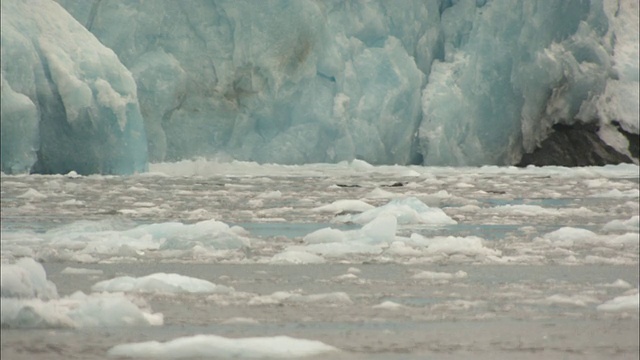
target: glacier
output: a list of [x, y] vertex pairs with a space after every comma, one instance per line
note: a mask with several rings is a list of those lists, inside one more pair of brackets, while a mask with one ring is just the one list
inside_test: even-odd
[[2, 106], [1, 110], [2, 156], [2, 172], [17, 173], [32, 171], [43, 173], [66, 173], [72, 171], [85, 174], [90, 173], [117, 174], [138, 172], [147, 170], [147, 156], [146, 133], [137, 98], [135, 80], [113, 51], [101, 44], [99, 40], [55, 2], [31, 0], [27, 1], [1, 1], [2, 19]]
[[559, 126], [592, 124], [596, 139], [637, 164], [632, 142], [639, 132], [638, 2], [633, 0], [569, 0], [560, 2], [495, 0], [318, 1], [314, 0], [220, 1], [2, 0], [2, 171], [6, 173], [32, 172], [127, 173], [145, 171], [148, 162], [176, 161], [198, 157], [220, 157], [262, 163], [296, 164], [363, 160], [373, 164], [409, 164], [451, 166], [512, 165], [539, 148]]

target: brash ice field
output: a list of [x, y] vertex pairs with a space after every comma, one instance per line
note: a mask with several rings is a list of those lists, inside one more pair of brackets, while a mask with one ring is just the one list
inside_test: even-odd
[[571, 168], [373, 166], [359, 160], [331, 165], [291, 166], [197, 160], [152, 165], [149, 173], [129, 176], [29, 175], [2, 175], [2, 321], [1, 354], [3, 359], [51, 359], [259, 357], [283, 358], [394, 359], [438, 358], [449, 359], [630, 359], [638, 357], [639, 166], [635, 165]]

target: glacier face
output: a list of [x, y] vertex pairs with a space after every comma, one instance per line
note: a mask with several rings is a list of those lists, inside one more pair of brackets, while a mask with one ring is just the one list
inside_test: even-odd
[[[94, 123], [125, 123], [138, 128], [103, 137], [123, 141], [131, 146], [122, 157], [137, 156], [136, 164], [147, 155], [137, 142], [123, 139], [146, 135], [150, 161], [162, 161], [225, 154], [236, 159], [289, 164], [363, 159], [371, 163], [443, 165], [513, 164], [543, 141], [555, 125], [599, 121], [601, 138], [623, 153], [629, 143], [613, 128], [615, 122], [631, 133], [638, 134], [638, 4], [633, 0], [568, 0], [563, 2], [494, 0], [318, 1], [314, 0], [224, 1], [58, 0], [59, 4], [118, 57], [136, 84], [102, 78], [120, 95], [121, 102], [110, 102], [111, 121], [94, 115]], [[26, 150], [39, 143], [41, 156], [55, 159], [70, 150], [60, 138], [64, 133], [43, 129], [43, 122], [14, 120], [8, 124], [25, 134], [20, 143], [6, 146], [15, 163], [28, 164], [36, 155]], [[95, 96], [72, 87], [62, 92], [59, 118], [72, 125], [71, 115], [97, 112], [78, 110], [101, 107], [95, 78], [79, 78], [78, 66], [65, 63], [64, 71], [84, 81]], [[3, 56], [3, 111], [25, 120], [43, 109], [30, 92], [16, 86], [11, 74], [25, 70], [8, 67]], [[17, 46], [6, 39], [3, 20], [3, 54]], [[27, 63], [37, 63], [47, 57], [37, 53]], [[28, 15], [16, 14], [14, 22], [23, 24]], [[114, 158], [115, 154], [96, 154], [102, 160]], [[66, 61], [87, 64], [70, 54]], [[84, 136], [82, 147], [96, 146]], [[100, 66], [119, 63], [97, 59]], [[123, 100], [131, 111], [122, 114]], [[76, 32], [58, 35], [76, 37]], [[139, 103], [141, 118], [135, 113]], [[145, 132], [138, 126], [142, 118]]]
[[65, 173], [71, 171], [87, 174], [92, 173], [121, 174], [147, 170], [147, 149], [144, 125], [138, 104], [135, 81], [128, 70], [120, 63], [115, 53], [101, 44], [87, 29], [76, 21], [57, 3], [44, 0], [8, 1], [1, 2], [2, 20], [2, 171], [12, 173], [34, 171], [44, 173]]
[[[332, 162], [360, 157], [374, 163], [409, 163], [413, 137], [421, 118], [420, 92], [426, 78], [406, 48], [416, 49], [421, 29], [427, 29], [429, 15], [426, 4], [421, 9], [418, 2], [402, 2], [389, 16], [385, 3], [366, 3], [299, 1], [257, 1], [178, 2], [170, 1], [114, 1], [110, 2], [60, 1], [68, 10], [106, 45], [113, 49], [136, 78], [141, 108], [145, 117], [151, 161], [174, 160], [186, 157], [227, 153], [237, 159], [284, 163]], [[392, 28], [391, 19], [403, 26]]]

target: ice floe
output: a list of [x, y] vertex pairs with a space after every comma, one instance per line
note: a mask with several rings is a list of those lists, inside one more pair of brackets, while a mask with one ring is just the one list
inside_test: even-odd
[[640, 296], [636, 288], [635, 293], [619, 296], [612, 299], [598, 306], [597, 309], [598, 311], [609, 312], [639, 312]]
[[353, 303], [349, 296], [344, 292], [339, 292], [323, 293], [306, 295], [295, 292], [279, 291], [269, 295], [254, 296], [249, 302], [249, 305], [273, 305], [287, 303], [291, 303], [306, 304], [308, 303], [334, 305], [345, 304], [351, 304]]
[[19, 259], [15, 264], [2, 264], [2, 275], [1, 326], [11, 328], [40, 328], [85, 327], [136, 326], [163, 325], [163, 315], [159, 313], [153, 313], [142, 299], [132, 299], [121, 293], [109, 294], [91, 294], [87, 295], [78, 291], [69, 296], [59, 297], [54, 284], [47, 279], [46, 273], [42, 265], [29, 258]]
[[270, 263], [277, 264], [319, 264], [327, 262], [323, 257], [309, 252], [304, 251], [300, 251], [290, 250], [275, 255], [271, 258]]
[[620, 220], [616, 219], [610, 221], [603, 226], [603, 231], [638, 231], [640, 228], [640, 216], [634, 216], [626, 220]]
[[412, 279], [425, 280], [443, 280], [460, 279], [465, 278], [469, 275], [465, 272], [460, 270], [454, 273], [441, 272], [423, 271], [417, 273], [411, 276]]
[[337, 200], [330, 204], [321, 206], [313, 209], [313, 211], [320, 212], [326, 212], [335, 214], [346, 213], [359, 213], [370, 210], [375, 208], [374, 206], [360, 200]]
[[97, 269], [76, 268], [74, 267], [67, 267], [61, 271], [61, 274], [80, 275], [102, 275], [104, 271]]
[[47, 275], [42, 265], [31, 258], [23, 258], [18, 260], [15, 264], [2, 264], [1, 269], [1, 294], [2, 298], [31, 298], [50, 299], [58, 297], [57, 288], [51, 281], [47, 280]]
[[92, 286], [92, 291], [99, 292], [137, 292], [160, 293], [228, 293], [234, 291], [234, 289], [223, 285], [217, 285], [208, 281], [196, 278], [181, 275], [173, 273], [156, 273], [137, 278], [128, 276], [117, 277], [109, 280], [100, 281]]
[[349, 214], [336, 217], [336, 221], [341, 222], [351, 222], [359, 224], [367, 224], [382, 215], [389, 215], [395, 217], [398, 224], [417, 224], [440, 225], [447, 225], [456, 224], [457, 222], [448, 216], [445, 212], [438, 208], [433, 208], [426, 205], [421, 201], [413, 196], [393, 199], [385, 205], [365, 211], [357, 215]]
[[293, 338], [286, 336], [242, 338], [227, 338], [214, 335], [196, 335], [188, 337], [179, 338], [165, 342], [151, 341], [116, 345], [108, 351], [108, 355], [118, 357], [169, 358], [173, 359], [180, 358], [198, 358], [202, 357], [231, 358], [297, 358], [337, 352], [338, 349], [319, 341]]

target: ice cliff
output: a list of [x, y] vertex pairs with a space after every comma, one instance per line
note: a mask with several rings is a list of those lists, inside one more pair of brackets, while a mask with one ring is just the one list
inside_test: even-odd
[[517, 164], [525, 153], [535, 153], [560, 126], [587, 125], [591, 135], [585, 149], [562, 143], [547, 147], [580, 154], [596, 143], [623, 158], [638, 157], [629, 150], [639, 131], [638, 94], [638, 2], [634, 0], [575, 0], [557, 1], [469, 0], [336, 1], [294, 0], [244, 1], [98, 0], [45, 0], [2, 0], [2, 171], [63, 172], [67, 171], [128, 173], [143, 170], [148, 156], [150, 161], [170, 161], [199, 156], [226, 156], [242, 160], [282, 163], [334, 162], [359, 158], [372, 163], [443, 165]]
[[2, 102], [1, 109], [2, 171], [12, 173], [31, 171], [49, 173], [76, 171], [80, 173], [129, 173], [146, 170], [147, 165], [147, 148], [143, 121], [138, 104], [135, 81], [128, 70], [122, 65], [113, 51], [106, 47], [59, 5], [52, 1], [1, 1], [1, 60]]

